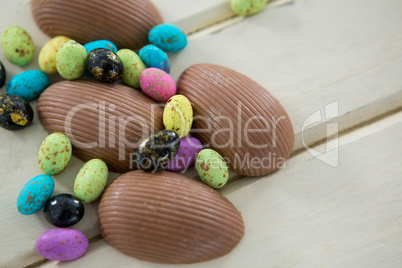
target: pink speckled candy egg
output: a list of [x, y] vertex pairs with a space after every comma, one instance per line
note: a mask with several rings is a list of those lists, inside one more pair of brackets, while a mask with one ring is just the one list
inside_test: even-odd
[[150, 97], [156, 101], [161, 102], [167, 102], [172, 96], [176, 95], [177, 90], [176, 85], [174, 81], [170, 76], [170, 75], [163, 71], [159, 69], [155, 68], [148, 68], [143, 71], [140, 76], [140, 86], [143, 92]]
[[86, 252], [88, 245], [88, 240], [86, 236], [81, 232], [77, 230], [64, 228], [55, 228], [47, 231], [40, 235], [36, 243], [36, 248], [38, 253], [42, 256], [47, 259], [61, 261], [67, 261], [76, 259], [82, 256]]
[[202, 146], [201, 142], [197, 139], [192, 137], [187, 137], [182, 139], [181, 138], [180, 145], [178, 151], [173, 159], [168, 164], [166, 169], [170, 171], [181, 171], [186, 169], [194, 164], [197, 154], [202, 150]]

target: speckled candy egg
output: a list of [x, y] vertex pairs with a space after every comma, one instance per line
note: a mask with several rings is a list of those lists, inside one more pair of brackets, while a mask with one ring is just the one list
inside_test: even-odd
[[257, 13], [264, 9], [268, 1], [269, 0], [231, 0], [231, 8], [233, 12], [239, 15], [245, 16]]
[[161, 102], [165, 102], [175, 95], [177, 91], [175, 82], [167, 73], [159, 69], [155, 68], [148, 68], [141, 73], [140, 78], [140, 86], [143, 92], [150, 97], [156, 101]]
[[87, 55], [85, 48], [80, 44], [73, 40], [70, 40], [63, 45], [58, 51], [56, 55], [56, 65], [57, 71], [64, 79], [71, 80], [77, 79], [82, 76], [85, 70], [86, 59]]
[[107, 182], [108, 174], [108, 170], [107, 166], [103, 160], [99, 159], [92, 159], [84, 164], [76, 177], [74, 184], [74, 194], [84, 203], [90, 203], [96, 200], [102, 193], [105, 188]]
[[4, 83], [5, 85], [6, 79], [6, 70], [3, 65], [1, 61], [0, 62], [0, 88], [3, 87]]
[[65, 169], [69, 162], [71, 157], [72, 151], [72, 147], [69, 138], [63, 134], [59, 133], [53, 133], [46, 137], [42, 143], [39, 150], [38, 155], [38, 163], [43, 173], [50, 175], [57, 175]]
[[97, 41], [90, 42], [85, 44], [84, 46], [87, 52], [88, 53], [89, 53], [93, 50], [98, 48], [102, 48], [110, 50], [116, 53], [118, 51], [116, 46], [110, 41], [106, 40], [95, 40]]
[[148, 39], [150, 43], [155, 45], [167, 52], [176, 52], [185, 48], [187, 44], [187, 38], [183, 31], [174, 25], [168, 24], [161, 24], [154, 27], [149, 31], [148, 35]]
[[84, 205], [79, 199], [75, 197], [70, 194], [59, 194], [52, 197], [45, 203], [43, 213], [46, 220], [53, 225], [57, 227], [69, 227], [79, 222], [83, 218], [85, 211]]
[[81, 232], [77, 230], [64, 228], [55, 228], [47, 231], [40, 235], [36, 243], [36, 249], [39, 254], [43, 257], [50, 260], [59, 261], [67, 261], [76, 259], [82, 256], [86, 252], [88, 245], [88, 240], [86, 236]]
[[7, 94], [18, 96], [28, 102], [38, 98], [43, 91], [49, 86], [49, 79], [46, 73], [38, 70], [30, 70], [19, 74], [15, 76], [11, 79], [7, 85]]
[[191, 104], [189, 100], [185, 96], [181, 95], [176, 95], [169, 99], [164, 109], [163, 117], [163, 121], [165, 129], [175, 131], [181, 138], [187, 135], [191, 129], [193, 118], [193, 112]]
[[162, 50], [158, 47], [154, 45], [148, 45], [144, 47], [139, 51], [139, 56], [144, 63], [149, 67], [157, 68], [162, 70], [168, 73], [170, 72], [170, 63], [167, 54]]
[[34, 45], [32, 39], [28, 33], [24, 29], [19, 26], [9, 26], [2, 32], [1, 37], [1, 46], [4, 56], [12, 63], [21, 66], [28, 64], [32, 59], [34, 52]]
[[155, 171], [159, 169], [165, 169], [169, 161], [173, 159], [179, 148], [180, 144], [180, 139], [178, 135], [172, 131], [165, 130], [156, 132], [145, 138], [140, 141], [134, 153], [133, 159], [136, 166], [139, 169], [150, 171]]
[[17, 130], [22, 129], [28, 126], [33, 121], [34, 113], [30, 104], [26, 102], [22, 99], [16, 96], [5, 94], [0, 95], [0, 126], [8, 130]]
[[214, 188], [219, 188], [223, 187], [226, 183], [228, 179], [228, 168], [226, 163], [220, 154], [215, 151], [211, 149], [203, 149], [198, 155], [196, 161], [196, 169], [198, 174], [203, 182], [210, 186]]
[[53, 193], [54, 189], [54, 182], [53, 178], [48, 175], [40, 175], [33, 178], [27, 182], [20, 192], [17, 202], [17, 208], [19, 212], [25, 215], [29, 215], [34, 213], [38, 211], [45, 205], [46, 201], [50, 198]]
[[102, 48], [98, 48], [93, 50], [88, 54], [86, 62], [87, 62], [87, 69], [92, 75], [95, 79], [101, 82], [111, 83], [116, 81], [120, 79], [123, 74], [123, 65], [118, 55], [112, 51], [107, 49]]
[[70, 38], [63, 36], [57, 36], [48, 41], [42, 48], [39, 54], [38, 61], [40, 69], [44, 72], [49, 74], [56, 73], [57, 73], [56, 62], [56, 56], [59, 49], [66, 43], [71, 40]]
[[202, 150], [202, 146], [201, 142], [197, 139], [192, 137], [187, 137], [182, 139], [181, 139], [179, 148], [175, 156], [168, 164], [166, 170], [171, 171], [182, 171], [194, 165], [197, 154]]
[[139, 78], [141, 74], [146, 68], [146, 67], [138, 55], [133, 51], [129, 49], [122, 49], [117, 52], [117, 53], [122, 63], [124, 68], [122, 78], [123, 83], [129, 86], [139, 89], [140, 85]]

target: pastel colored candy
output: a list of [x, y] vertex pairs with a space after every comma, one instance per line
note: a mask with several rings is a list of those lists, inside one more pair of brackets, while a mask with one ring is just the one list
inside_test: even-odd
[[39, 66], [43, 72], [50, 74], [55, 73], [57, 73], [56, 62], [56, 56], [59, 49], [67, 42], [71, 40], [70, 38], [63, 36], [57, 36], [48, 41], [42, 48], [39, 54], [38, 60]]
[[187, 44], [187, 38], [183, 31], [174, 25], [170, 24], [161, 24], [154, 27], [149, 31], [148, 35], [148, 39], [150, 43], [155, 45], [167, 52], [176, 52], [185, 48]]
[[43, 257], [50, 260], [61, 261], [67, 261], [76, 259], [82, 256], [86, 252], [88, 245], [88, 240], [86, 236], [81, 232], [77, 230], [65, 228], [55, 228], [47, 231], [40, 235], [36, 243], [36, 249], [39, 254]]
[[32, 60], [34, 52], [34, 45], [31, 37], [24, 29], [19, 26], [9, 26], [2, 32], [1, 37], [1, 45], [2, 51], [5, 57], [12, 63], [21, 66], [28, 64]]
[[211, 149], [203, 149], [198, 155], [196, 161], [196, 169], [198, 174], [203, 182], [210, 186], [214, 188], [219, 188], [223, 187], [226, 183], [228, 179], [228, 168], [226, 163], [222, 157], [219, 153]]
[[85, 44], [84, 47], [86, 49], [87, 53], [91, 52], [93, 49], [102, 48], [110, 50], [116, 53], [117, 52], [117, 48], [111, 41], [105, 40], [95, 40], [97, 41], [90, 42]]
[[168, 164], [166, 169], [169, 171], [182, 171], [194, 165], [196, 158], [197, 154], [202, 150], [202, 146], [201, 142], [197, 139], [193, 137], [188, 137], [181, 139], [179, 148], [174, 158]]
[[239, 15], [245, 16], [257, 13], [264, 9], [268, 0], [231, 0], [231, 8], [233, 12]]
[[140, 85], [139, 78], [141, 74], [146, 68], [146, 67], [138, 55], [133, 51], [129, 49], [122, 49], [117, 52], [117, 54], [123, 64], [123, 69], [124, 67], [122, 78], [123, 83], [129, 86], [139, 89]]
[[54, 182], [53, 178], [48, 175], [38, 175], [27, 182], [22, 189], [19, 194], [17, 202], [17, 208], [19, 212], [25, 215], [29, 215], [34, 213], [42, 209], [46, 202], [51, 196], [54, 190]]
[[107, 166], [103, 160], [99, 159], [92, 159], [84, 164], [76, 177], [74, 184], [74, 192], [75, 196], [79, 198], [83, 203], [90, 203], [96, 200], [102, 193], [105, 188], [107, 182], [108, 174], [108, 170]]
[[56, 67], [58, 72], [64, 79], [71, 80], [77, 79], [82, 76], [85, 70], [86, 66], [86, 61], [87, 53], [85, 48], [80, 44], [74, 41], [75, 40], [70, 40], [62, 46], [59, 50], [56, 55]]
[[154, 45], [148, 45], [144, 47], [139, 51], [139, 56], [144, 63], [149, 67], [157, 68], [162, 70], [168, 73], [170, 72], [170, 63], [167, 54], [162, 50], [158, 47]]
[[72, 147], [70, 141], [67, 136], [61, 133], [53, 133], [46, 137], [42, 143], [39, 150], [38, 155], [38, 163], [43, 173], [50, 175], [56, 175], [60, 173], [65, 169], [69, 162], [71, 157], [72, 151]]
[[13, 95], [4, 94], [0, 96], [0, 126], [5, 129], [10, 130], [17, 130], [22, 129], [30, 125], [33, 119], [34, 115], [33, 109], [29, 103], [18, 97]]
[[165, 72], [159, 69], [155, 68], [148, 68], [143, 71], [140, 76], [140, 86], [143, 92], [150, 97], [156, 101], [161, 102], [165, 102], [169, 100], [172, 96], [176, 95], [177, 90], [176, 85], [173, 79]]
[[15, 76], [11, 79], [7, 85], [7, 94], [18, 96], [28, 102], [38, 98], [43, 91], [49, 86], [49, 79], [46, 73], [38, 70], [30, 70], [19, 74]]
[[163, 117], [163, 121], [165, 129], [175, 131], [181, 138], [185, 136], [190, 132], [192, 124], [193, 118], [193, 110], [190, 102], [185, 96], [181, 95], [175, 95], [169, 99], [164, 109]]
[[6, 70], [3, 65], [1, 61], [0, 62], [0, 88], [3, 87], [4, 83], [5, 85], [6, 79]]

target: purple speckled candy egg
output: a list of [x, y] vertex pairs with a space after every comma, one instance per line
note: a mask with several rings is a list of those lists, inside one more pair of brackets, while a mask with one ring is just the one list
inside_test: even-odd
[[61, 261], [67, 261], [76, 259], [82, 256], [86, 252], [88, 245], [88, 240], [86, 236], [81, 232], [77, 230], [64, 228], [55, 228], [47, 231], [40, 235], [36, 243], [36, 248], [38, 253], [43, 257], [47, 259]]
[[177, 91], [175, 82], [170, 76], [170, 75], [163, 71], [159, 69], [155, 68], [148, 68], [143, 71], [140, 76], [140, 86], [143, 92], [150, 97], [156, 101], [161, 102], [167, 102], [172, 96], [176, 95]]
[[197, 139], [192, 137], [187, 137], [180, 140], [180, 146], [178, 150], [178, 151], [173, 159], [168, 164], [166, 169], [170, 171], [181, 171], [186, 169], [194, 164], [197, 154], [202, 150], [202, 146], [201, 142]]

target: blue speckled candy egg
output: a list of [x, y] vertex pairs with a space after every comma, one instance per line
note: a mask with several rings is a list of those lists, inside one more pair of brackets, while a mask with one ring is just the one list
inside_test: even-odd
[[54, 187], [54, 181], [52, 177], [48, 175], [40, 175], [33, 178], [27, 182], [20, 192], [17, 203], [17, 208], [19, 212], [25, 215], [29, 215], [34, 213], [38, 211], [45, 205], [46, 201], [50, 198], [53, 193]]
[[38, 70], [30, 70], [19, 74], [13, 77], [6, 86], [7, 90], [7, 94], [18, 96], [28, 102], [32, 100], [37, 99], [40, 95], [49, 85], [49, 79], [46, 73]]
[[155, 45], [167, 52], [176, 52], [185, 48], [187, 44], [187, 40], [186, 36], [181, 29], [173, 25], [169, 24], [161, 24], [154, 27], [149, 31], [148, 35], [148, 39], [150, 43]]
[[116, 46], [110, 41], [106, 40], [99, 40], [91, 42], [85, 44], [84, 46], [85, 50], [86, 48], [87, 54], [93, 50], [98, 48], [102, 48], [110, 50], [116, 53], [118, 50]]
[[139, 51], [139, 56], [144, 63], [150, 68], [152, 68], [151, 67], [160, 69], [168, 73], [170, 72], [170, 63], [167, 54], [162, 50], [156, 46], [154, 45], [148, 45], [144, 47]]

